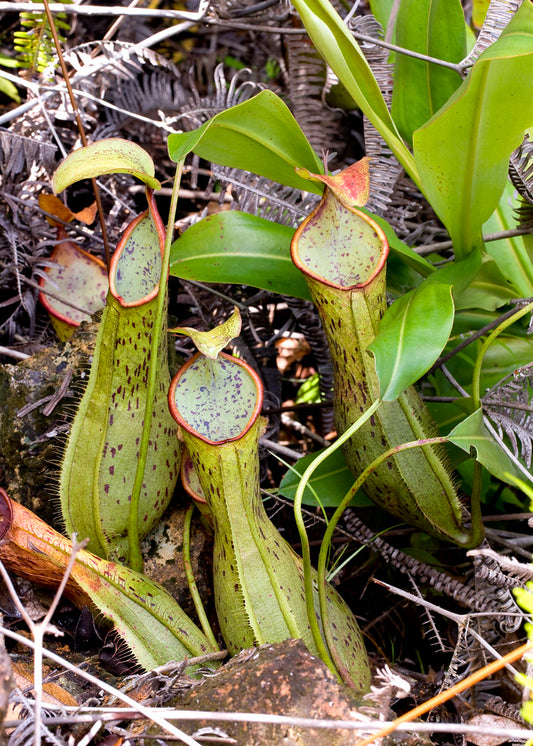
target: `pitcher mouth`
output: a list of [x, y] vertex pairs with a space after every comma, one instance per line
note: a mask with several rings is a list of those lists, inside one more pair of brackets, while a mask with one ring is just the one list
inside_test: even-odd
[[189, 433], [209, 444], [216, 445], [237, 441], [247, 433], [258, 419], [263, 404], [263, 386], [259, 377], [252, 368], [244, 362], [225, 353], [220, 353], [215, 360], [211, 360], [198, 352], [181, 368], [171, 382], [168, 399], [171, 414], [181, 427]]
[[[113, 297], [125, 308], [141, 306], [152, 300], [158, 295], [165, 239], [165, 227], [157, 210], [152, 190], [147, 190], [148, 209], [134, 219], [127, 227], [111, 260], [109, 271], [109, 290]], [[135, 240], [135, 232], [147, 230], [148, 235], [140, 235], [141, 240]], [[147, 229], [145, 221], [151, 218], [151, 223]], [[135, 287], [139, 288], [138, 292], [134, 291]]]
[[307, 276], [335, 289], [350, 290], [362, 288], [369, 284], [384, 268], [389, 249], [387, 238], [379, 225], [363, 212], [338, 200], [327, 188], [321, 202], [297, 229], [291, 242], [291, 258], [296, 267]]

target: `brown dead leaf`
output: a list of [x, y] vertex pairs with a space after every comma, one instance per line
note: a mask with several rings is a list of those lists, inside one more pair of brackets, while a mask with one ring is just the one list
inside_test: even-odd
[[[468, 725], [477, 726], [480, 730], [487, 731], [492, 728], [503, 728], [516, 729], [517, 726], [515, 722], [508, 718], [492, 714], [480, 714], [474, 716], [468, 721]], [[467, 734], [466, 738], [468, 743], [472, 743], [476, 746], [499, 746], [509, 740], [509, 737], [498, 735], [494, 735], [486, 732], [477, 734]]]
[[302, 360], [310, 351], [310, 347], [304, 336], [299, 334], [294, 334], [289, 337], [283, 337], [275, 342], [278, 351], [277, 362], [277, 366], [281, 374], [284, 374], [293, 363]]
[[[96, 216], [97, 210], [96, 202], [77, 213], [72, 212], [68, 206], [63, 203], [61, 199], [54, 195], [48, 194], [40, 194], [38, 200], [42, 210], [53, 215], [62, 221], [66, 223], [76, 220], [88, 225], [92, 224]], [[47, 217], [48, 223], [53, 226], [57, 226], [59, 224], [51, 218]]]
[[[44, 704], [65, 705], [77, 707], [79, 704], [73, 696], [65, 689], [60, 685], [54, 682], [47, 682], [43, 684], [43, 695], [42, 699]], [[12, 661], [12, 676], [14, 684], [23, 692], [28, 691], [33, 695], [33, 668], [31, 664], [23, 661]], [[6, 720], [18, 720], [21, 714], [22, 705], [11, 703], [9, 706]]]

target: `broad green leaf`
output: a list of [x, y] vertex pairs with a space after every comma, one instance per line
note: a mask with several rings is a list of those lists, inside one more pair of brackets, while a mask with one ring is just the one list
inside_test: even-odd
[[[533, 252], [528, 250], [527, 242], [530, 237], [518, 236], [517, 237], [487, 242], [484, 249], [495, 261], [503, 276], [506, 286], [510, 289], [514, 288], [512, 297], [533, 297]], [[516, 215], [514, 211], [518, 205], [511, 182], [507, 180], [504, 192], [494, 213], [484, 225], [483, 230], [484, 235], [509, 230], [516, 227]]]
[[309, 299], [309, 292], [303, 276], [294, 266], [290, 257], [290, 242], [294, 233], [292, 228], [274, 223], [259, 217], [236, 211], [226, 211], [208, 217], [192, 225], [172, 245], [170, 264], [170, 274], [186, 279], [207, 282], [245, 284], [285, 295]]
[[450, 432], [448, 437], [450, 441], [468, 453], [474, 448], [478, 460], [490, 473], [501, 480], [512, 484], [513, 482], [509, 475], [516, 478], [524, 478], [523, 474], [491, 436], [483, 421], [483, 414], [480, 408], [464, 420]]
[[484, 255], [483, 261], [477, 275], [469, 285], [459, 293], [455, 295], [456, 306], [458, 310], [467, 308], [492, 311], [507, 303], [513, 298], [517, 297], [516, 291], [506, 282], [494, 260], [490, 257]]
[[473, 0], [472, 15], [472, 21], [475, 27], [479, 29], [482, 26], [485, 19], [490, 2], [490, 0]]
[[314, 172], [323, 172], [323, 166], [288, 108], [274, 92], [265, 90], [248, 100], [216, 115], [202, 126], [192, 132], [172, 134], [168, 137], [168, 147], [170, 156], [176, 163], [192, 152], [212, 162], [257, 173], [280, 183], [306, 191], [321, 193], [323, 188], [297, 176], [294, 169], [298, 167]]
[[421, 275], [427, 277], [435, 272], [435, 267], [423, 257], [398, 238], [390, 224], [382, 217], [375, 214], [360, 206], [359, 210], [367, 215], [381, 227], [387, 239], [391, 252], [395, 252], [396, 256]]
[[461, 258], [468, 254], [474, 246], [482, 247], [482, 226], [496, 209], [505, 186], [509, 158], [512, 151], [521, 141], [523, 133], [533, 122], [533, 98], [524, 82], [533, 79], [533, 4], [528, 1], [523, 3], [498, 40], [483, 53], [474, 65], [470, 74], [446, 105], [425, 125], [413, 134], [414, 154], [424, 193], [447, 228], [453, 241], [456, 257]]
[[370, 8], [373, 15], [382, 27], [384, 34], [386, 34], [388, 29], [388, 25], [390, 21], [391, 14], [395, 5], [395, 0], [370, 0]]
[[149, 154], [141, 147], [135, 143], [119, 138], [110, 138], [98, 141], [72, 152], [58, 167], [52, 176], [52, 184], [55, 194], [59, 193], [75, 182], [88, 178], [95, 178], [103, 175], [117, 173], [129, 173], [141, 180], [150, 188], [158, 190], [161, 186], [159, 181], [154, 177], [155, 169], [153, 161]]
[[388, 308], [380, 324], [379, 333], [369, 348], [376, 356], [376, 367], [380, 381], [380, 389], [384, 400], [394, 399], [426, 372], [439, 356], [448, 341], [453, 324], [455, 307], [451, 292], [453, 287], [454, 294], [468, 286], [478, 271], [481, 260], [479, 252], [472, 252], [465, 260], [451, 263], [436, 271], [414, 290], [404, 295]]
[[[302, 499], [303, 504], [311, 506], [337, 507], [353, 484], [354, 478], [345, 461], [341, 450], [338, 449], [316, 469], [307, 484]], [[323, 451], [318, 451], [303, 457], [287, 471], [280, 484], [278, 491], [284, 497], [293, 500], [301, 477], [307, 468]], [[361, 493], [357, 493], [350, 505], [365, 506], [374, 504]]]
[[442, 283], [423, 283], [420, 287], [404, 296], [390, 307], [381, 321], [379, 334], [369, 347], [376, 359], [376, 368], [380, 382], [380, 396], [385, 401], [392, 401], [426, 372], [436, 360], [447, 342], [453, 324], [454, 306], [450, 285]]
[[477, 275], [480, 269], [482, 258], [481, 252], [477, 251], [472, 251], [465, 259], [449, 262], [432, 274], [426, 281], [426, 283], [437, 283], [452, 285], [454, 290], [454, 298], [468, 287]]
[[[466, 36], [464, 15], [460, 0], [402, 0], [399, 10], [395, 28], [396, 34], [395, 43], [400, 47], [449, 62], [458, 63], [466, 56]], [[413, 132], [427, 122], [447, 101], [461, 83], [461, 76], [455, 70], [403, 54], [396, 54], [394, 73], [394, 85], [391, 112], [399, 131], [407, 141], [411, 143]]]
[[359, 107], [384, 138], [398, 159], [415, 182], [419, 183], [417, 169], [412, 156], [399, 134], [385, 102], [378, 84], [358, 44], [328, 0], [291, 0], [295, 7], [316, 49], [331, 68]]

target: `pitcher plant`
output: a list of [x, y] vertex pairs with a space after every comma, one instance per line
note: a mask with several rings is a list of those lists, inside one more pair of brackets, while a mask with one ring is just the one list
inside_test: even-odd
[[[199, 351], [179, 370], [170, 387], [169, 404], [195, 468], [212, 519], [214, 531], [214, 586], [216, 610], [222, 634], [229, 651], [233, 654], [244, 648], [294, 638], [302, 638], [311, 652], [318, 654], [309, 626], [304, 593], [302, 561], [281, 536], [266, 514], [260, 494], [258, 445], [265, 421], [260, 415], [263, 397], [263, 385], [254, 370], [243, 361], [221, 352], [209, 357]], [[360, 693], [369, 687], [369, 666], [366, 651], [354, 615], [332, 587], [328, 586], [330, 629], [331, 656], [346, 681]]]
[[[386, 236], [378, 224], [354, 205], [364, 205], [367, 197], [367, 164], [360, 162], [334, 177], [310, 174], [306, 176], [326, 184], [322, 200], [296, 231], [291, 244], [291, 254], [294, 264], [303, 272], [327, 336], [334, 368], [333, 394], [336, 426], [339, 433], [345, 432], [381, 395], [374, 359], [368, 348], [376, 336], [380, 321], [386, 309], [386, 263], [388, 248]], [[457, 493], [451, 468], [442, 445], [427, 445], [398, 453], [388, 459], [366, 479], [363, 489], [369, 498], [396, 517], [424, 531], [463, 546], [471, 546], [475, 532], [468, 524], [468, 515]], [[385, 451], [401, 444], [429, 438], [436, 433], [430, 414], [412, 385], [393, 401], [383, 401], [372, 416], [342, 447], [350, 470], [357, 476]]]
[[[61, 507], [66, 530], [90, 539], [88, 549], [101, 557], [129, 564], [132, 548], [156, 525], [169, 502], [179, 473], [181, 448], [176, 436], [176, 426], [168, 411], [166, 400], [170, 380], [166, 326], [166, 305], [155, 363], [157, 377], [153, 407], [147, 414], [148, 380], [152, 342], [159, 292], [167, 293], [167, 287], [159, 288], [165, 231], [151, 190], [147, 190], [148, 209], [128, 226], [111, 261], [107, 302], [100, 324], [89, 380], [71, 429], [61, 470], [60, 487]], [[140, 444], [146, 415], [152, 419], [141, 489], [136, 500], [134, 493], [134, 481], [140, 460]]]

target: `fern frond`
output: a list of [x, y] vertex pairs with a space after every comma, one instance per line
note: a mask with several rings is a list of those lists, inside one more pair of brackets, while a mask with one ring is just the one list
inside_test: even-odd
[[[365, 153], [370, 159], [369, 165], [370, 173], [370, 197], [366, 208], [379, 215], [387, 214], [389, 220], [393, 213], [392, 223], [395, 226], [405, 218], [405, 209], [396, 204], [391, 209], [399, 179], [403, 169], [385, 141], [368, 119], [364, 117], [364, 126]], [[393, 79], [393, 65], [388, 61], [389, 51], [380, 46], [366, 41], [361, 43], [361, 49], [377, 81], [385, 101], [389, 107], [392, 101]], [[383, 31], [378, 21], [371, 15], [357, 16], [348, 23], [349, 30], [379, 40], [383, 38]]]
[[287, 50], [288, 90], [292, 111], [309, 141], [316, 152], [321, 153], [327, 150], [337, 152], [343, 147], [347, 134], [342, 132], [343, 113], [339, 110], [328, 107], [325, 100], [331, 86], [332, 80], [325, 62], [318, 54], [306, 37], [288, 36], [284, 41]]
[[497, 40], [503, 30], [507, 25], [518, 8], [521, 4], [521, 0], [491, 0], [483, 25], [479, 34], [475, 45], [462, 64], [465, 66], [473, 65], [482, 52]]
[[[19, 56], [19, 66], [28, 70], [40, 73], [44, 71], [54, 58], [56, 52], [49, 22], [41, 2], [39, 2], [41, 9], [34, 12], [21, 12], [20, 17], [20, 24], [23, 30], [14, 32], [14, 47]], [[65, 40], [61, 32], [69, 30], [70, 26], [64, 13], [57, 13], [54, 17], [54, 23], [60, 42]], [[65, 5], [73, 0], [59, 0]]]
[[483, 409], [497, 429], [500, 439], [506, 435], [513, 454], [517, 459], [521, 458], [529, 470], [531, 466], [533, 451], [533, 362], [518, 369], [507, 376], [489, 391], [483, 399]]
[[509, 173], [512, 183], [525, 202], [533, 205], [533, 142], [526, 133], [522, 144], [511, 154]]
[[533, 142], [526, 133], [523, 141], [519, 147], [512, 153], [509, 166], [509, 175], [513, 185], [517, 191], [520, 197], [518, 206], [515, 211], [517, 215], [520, 226], [530, 228], [533, 224]]

